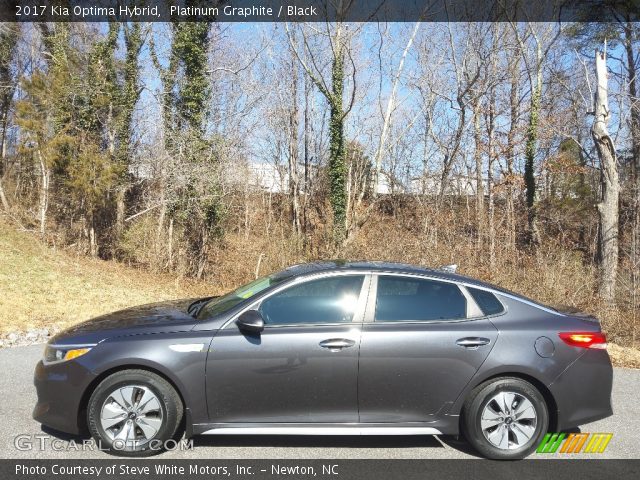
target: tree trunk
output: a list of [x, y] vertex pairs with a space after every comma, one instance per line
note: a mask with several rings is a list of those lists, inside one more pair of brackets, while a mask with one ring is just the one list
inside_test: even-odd
[[595, 59], [597, 86], [595, 101], [595, 116], [591, 131], [600, 162], [601, 178], [601, 200], [597, 206], [599, 217], [599, 244], [600, 278], [599, 292], [602, 298], [610, 305], [615, 305], [615, 298], [616, 278], [618, 262], [618, 219], [619, 181], [615, 148], [608, 131], [608, 124], [610, 117], [607, 94], [607, 76], [606, 53], [596, 51]]
[[480, 99], [478, 96], [473, 103], [474, 148], [474, 152], [476, 176], [476, 210], [477, 232], [477, 246], [479, 250], [483, 246], [485, 235], [485, 222], [484, 199], [485, 194], [484, 190], [483, 171], [481, 128], [480, 105]]
[[4, 191], [2, 183], [4, 178], [5, 172], [6, 150], [6, 133], [8, 121], [8, 105], [5, 106], [5, 101], [3, 101], [2, 110], [2, 133], [0, 137], [0, 201], [5, 211], [9, 211], [9, 204]]
[[488, 145], [487, 149], [488, 157], [487, 185], [488, 195], [488, 222], [489, 263], [491, 271], [494, 271], [496, 263], [495, 248], [496, 244], [495, 239], [495, 203], [493, 190], [494, 182], [493, 176], [494, 154], [494, 145], [496, 108], [495, 103], [496, 103], [495, 92], [492, 90], [490, 98], [488, 126]]
[[375, 155], [375, 168], [374, 191], [375, 195], [379, 195], [379, 180], [381, 171], [382, 161], [387, 135], [390, 127], [392, 113], [395, 108], [395, 102], [398, 86], [400, 81], [406, 58], [419, 29], [421, 22], [416, 22], [412, 33], [402, 53], [399, 63], [392, 85], [391, 91], [384, 116], [382, 128], [377, 149]]
[[535, 85], [533, 87], [531, 95], [529, 121], [525, 149], [525, 163], [524, 180], [526, 191], [527, 223], [527, 242], [531, 245], [536, 246], [539, 242], [539, 233], [537, 228], [536, 213], [535, 209], [536, 197], [535, 160], [538, 131], [537, 133], [542, 87], [542, 78], [541, 65], [537, 66]]
[[5, 175], [5, 166], [7, 146], [7, 130], [9, 122], [9, 117], [15, 89], [19, 78], [11, 70], [11, 65], [15, 58], [17, 42], [21, 31], [21, 26], [16, 23], [9, 23], [4, 25], [0, 37], [1, 58], [0, 65], [0, 106], [1, 126], [2, 132], [0, 138], [0, 201], [4, 209], [9, 211], [9, 204], [3, 189], [2, 183]]
[[125, 185], [121, 185], [117, 188], [116, 195], [116, 217], [115, 226], [116, 236], [116, 240], [119, 240], [124, 228], [125, 207], [126, 187]]
[[516, 55], [513, 63], [511, 69], [510, 96], [509, 100], [510, 110], [509, 129], [507, 135], [506, 158], [507, 173], [506, 182], [506, 207], [507, 247], [511, 250], [515, 249], [516, 237], [514, 194], [515, 194], [514, 183], [515, 176], [514, 172], [516, 132], [519, 113], [519, 76], [520, 56]]
[[169, 220], [168, 232], [167, 237], [168, 235], [168, 264], [170, 270], [173, 265], [173, 251], [174, 221], [172, 216]]
[[336, 49], [332, 63], [332, 78], [331, 91], [329, 100], [330, 106], [329, 134], [330, 138], [329, 161], [330, 198], [333, 214], [333, 234], [335, 245], [341, 245], [346, 237], [346, 173], [344, 127], [343, 93], [344, 87], [344, 41], [342, 29], [343, 25], [338, 25], [334, 40]]
[[288, 163], [289, 191], [291, 199], [291, 219], [294, 232], [299, 235], [301, 232], [301, 214], [300, 210], [298, 165], [299, 157], [299, 141], [298, 132], [299, 124], [298, 119], [299, 115], [298, 106], [298, 70], [295, 55], [292, 51], [291, 66], [291, 98], [292, 104], [289, 113], [289, 148]]
[[457, 99], [458, 106], [460, 110], [456, 131], [453, 142], [453, 146], [447, 155], [446, 154], [443, 160], [443, 167], [441, 175], [438, 198], [438, 205], [442, 204], [446, 195], [448, 186], [450, 173], [459, 150], [466, 125], [466, 104], [463, 96], [459, 93]]
[[98, 254], [98, 247], [97, 243], [95, 229], [93, 213], [92, 215], [88, 215], [86, 222], [89, 227], [88, 234], [89, 232], [89, 249], [91, 257], [95, 258]]
[[637, 190], [640, 185], [640, 105], [637, 100], [636, 58], [633, 47], [634, 35], [633, 36], [634, 26], [630, 21], [625, 26], [625, 39], [624, 39], [627, 64], [628, 82], [630, 101], [630, 117], [631, 121], [630, 130], [632, 142], [632, 151], [633, 155], [632, 170], [634, 186]]
[[39, 199], [40, 233], [44, 237], [46, 230], [46, 223], [49, 200], [50, 172], [40, 151], [37, 152], [41, 173], [40, 200]]
[[305, 243], [305, 248], [309, 237], [306, 235], [308, 222], [308, 203], [310, 198], [311, 182], [310, 178], [311, 144], [312, 129], [311, 120], [313, 116], [313, 106], [310, 102], [310, 98], [313, 94], [311, 81], [306, 75], [304, 83], [305, 90], [304, 93], [305, 100], [304, 119], [304, 174], [302, 212], [302, 230], [304, 234], [303, 239]]
[[[634, 293], [638, 284], [639, 277], [638, 266], [640, 262], [640, 106], [638, 102], [637, 93], [636, 57], [633, 46], [635, 26], [631, 21], [627, 21], [625, 28], [625, 36], [624, 41], [627, 60], [628, 84], [631, 109], [630, 115], [631, 121], [630, 130], [632, 142], [632, 149], [633, 159], [631, 171], [632, 219], [631, 246], [630, 259], [632, 268], [631, 282]], [[633, 334], [635, 342], [635, 328]], [[636, 308], [634, 303], [632, 308]]]
[[5, 211], [9, 211], [9, 204], [4, 191], [2, 183], [2, 177], [0, 177], [0, 201]]

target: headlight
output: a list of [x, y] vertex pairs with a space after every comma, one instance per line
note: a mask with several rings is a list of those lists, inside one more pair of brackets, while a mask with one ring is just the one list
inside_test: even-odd
[[69, 346], [47, 345], [45, 349], [44, 358], [44, 363], [47, 364], [70, 360], [81, 356], [90, 351], [93, 345], [83, 346]]

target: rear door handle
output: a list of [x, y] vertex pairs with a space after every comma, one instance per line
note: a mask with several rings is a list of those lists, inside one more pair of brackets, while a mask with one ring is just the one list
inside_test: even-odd
[[343, 349], [343, 348], [347, 348], [351, 347], [355, 345], [355, 341], [353, 340], [342, 338], [335, 338], [331, 339], [327, 339], [319, 343], [320, 347], [327, 348], [332, 351], [339, 351]]
[[456, 341], [456, 344], [464, 348], [473, 349], [486, 345], [490, 343], [490, 339], [482, 337], [464, 337], [466, 338], [461, 338]]

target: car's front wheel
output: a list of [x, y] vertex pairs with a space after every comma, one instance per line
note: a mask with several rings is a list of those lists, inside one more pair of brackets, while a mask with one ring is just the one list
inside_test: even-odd
[[117, 455], [137, 457], [153, 455], [163, 451], [167, 441], [175, 437], [178, 432], [183, 413], [183, 406], [180, 398], [175, 389], [164, 379], [158, 375], [144, 370], [123, 370], [108, 376], [95, 389], [90, 397], [87, 410], [89, 430], [99, 446], [109, 452]]
[[509, 377], [496, 379], [480, 385], [472, 391], [463, 408], [463, 432], [468, 442], [486, 458], [506, 460], [525, 458], [537, 448], [548, 428], [549, 418], [547, 406], [543, 397], [535, 387], [522, 379]]

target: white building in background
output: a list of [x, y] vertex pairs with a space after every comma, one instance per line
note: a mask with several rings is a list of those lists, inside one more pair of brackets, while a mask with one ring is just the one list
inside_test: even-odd
[[[269, 163], [249, 163], [243, 167], [231, 167], [231, 171], [226, 171], [225, 178], [229, 185], [233, 184], [238, 187], [253, 189], [271, 193], [287, 193], [289, 189], [289, 177], [286, 165], [277, 165]], [[386, 173], [382, 171], [378, 184], [378, 194], [383, 195], [397, 194], [426, 195], [437, 195], [440, 190], [440, 174], [426, 175], [422, 177], [413, 177], [406, 183], [395, 180]], [[459, 196], [474, 196], [476, 192], [476, 178], [472, 176], [453, 173], [449, 179], [448, 194]], [[488, 180], [484, 178], [485, 190], [487, 192]]]
[[279, 193], [288, 192], [289, 186], [289, 175], [286, 166], [282, 165], [276, 165], [268, 163], [251, 163], [249, 166], [249, 186], [257, 188], [272, 193]]
[[[378, 193], [383, 195], [388, 194], [436, 195], [440, 192], [441, 178], [440, 174], [429, 174], [418, 177], [412, 177], [406, 182], [393, 181], [386, 173], [382, 172], [378, 184]], [[452, 173], [449, 178], [447, 190], [447, 195], [466, 196], [476, 196], [476, 180], [475, 176]], [[485, 190], [487, 192], [488, 183], [488, 179], [483, 179]]]

